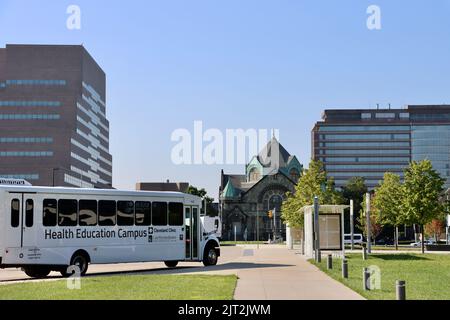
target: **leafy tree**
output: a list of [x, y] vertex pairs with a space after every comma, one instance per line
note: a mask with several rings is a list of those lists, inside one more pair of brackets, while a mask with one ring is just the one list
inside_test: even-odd
[[[375, 243], [377, 238], [381, 233], [383, 229], [383, 225], [381, 224], [375, 209], [373, 201], [371, 198], [370, 209], [370, 233], [372, 242]], [[368, 241], [367, 227], [366, 204], [366, 194], [360, 204], [361, 208], [359, 217], [357, 221], [363, 233]]]
[[299, 212], [302, 207], [313, 204], [314, 197], [318, 195], [320, 204], [341, 204], [343, 200], [342, 196], [334, 188], [334, 179], [328, 179], [322, 162], [312, 160], [310, 163], [309, 168], [305, 170], [299, 180], [295, 190], [295, 194], [288, 194], [282, 206], [282, 218], [285, 222], [289, 223], [291, 227], [299, 227], [303, 226], [303, 215]]
[[345, 203], [350, 203], [350, 199], [354, 201], [355, 222], [355, 225], [358, 225], [357, 220], [357, 214], [362, 210], [361, 203], [363, 200], [365, 194], [367, 193], [368, 189], [365, 183], [365, 179], [361, 177], [354, 177], [350, 179], [342, 189], [342, 195], [345, 200]]
[[401, 213], [403, 190], [399, 175], [392, 173], [386, 172], [383, 180], [375, 190], [375, 195], [372, 201], [374, 214], [376, 215], [378, 222], [382, 225], [388, 224], [395, 227], [395, 247], [398, 251], [398, 226], [404, 224], [404, 217]]
[[[207, 209], [206, 211], [206, 215], [211, 216], [216, 216], [217, 214], [214, 209], [212, 204], [213, 204], [214, 199], [208, 196], [207, 192], [204, 188], [200, 189], [191, 185], [187, 189], [186, 193], [194, 195], [200, 197], [204, 202], [206, 199], [206, 205]], [[204, 208], [202, 211], [203, 212]]]
[[425, 226], [425, 233], [429, 236], [433, 236], [435, 239], [436, 243], [438, 243], [441, 237], [441, 236], [445, 231], [446, 224], [444, 220], [445, 219], [440, 218], [438, 219], [434, 219], [429, 223]]
[[[440, 196], [443, 190], [445, 180], [433, 169], [431, 161], [427, 160], [417, 162], [414, 161], [410, 163], [409, 167], [405, 169], [404, 190], [402, 205], [402, 211], [404, 222], [411, 224], [417, 224], [421, 226], [421, 234], [422, 240], [424, 239], [424, 226], [440, 215], [445, 210], [440, 200]], [[422, 241], [422, 253], [425, 253], [424, 240]]]

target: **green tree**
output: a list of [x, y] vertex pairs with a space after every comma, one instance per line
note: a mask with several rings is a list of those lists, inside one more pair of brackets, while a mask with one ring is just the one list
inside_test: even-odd
[[392, 225], [395, 229], [395, 233], [394, 237], [396, 250], [398, 250], [398, 227], [404, 223], [404, 217], [401, 213], [402, 207], [402, 203], [403, 189], [399, 175], [388, 172], [384, 174], [384, 178], [378, 187], [375, 188], [375, 195], [372, 201], [373, 206], [373, 210], [377, 218], [377, 221], [382, 225]]
[[324, 167], [322, 162], [312, 160], [308, 169], [305, 169], [297, 184], [294, 194], [288, 193], [286, 198], [282, 206], [282, 219], [292, 227], [299, 227], [303, 226], [304, 219], [303, 215], [299, 212], [302, 207], [313, 204], [314, 197], [318, 195], [320, 204], [341, 204], [343, 200], [342, 196], [335, 189], [333, 179], [328, 180]]
[[[186, 193], [194, 195], [199, 197], [203, 199], [203, 204], [206, 199], [206, 205], [207, 209], [206, 211], [206, 215], [211, 216], [216, 216], [217, 214], [214, 209], [212, 204], [213, 204], [214, 199], [208, 196], [207, 192], [204, 188], [200, 189], [191, 185], [187, 189]], [[202, 212], [203, 214], [204, 209], [203, 207]]]
[[427, 160], [417, 162], [414, 161], [410, 163], [409, 167], [405, 169], [404, 186], [403, 191], [402, 211], [404, 222], [411, 224], [417, 224], [421, 226], [422, 249], [422, 253], [425, 253], [424, 239], [424, 226], [440, 215], [444, 211], [444, 207], [440, 201], [440, 197], [443, 190], [445, 180], [433, 169], [431, 161]]
[[358, 225], [357, 220], [357, 214], [362, 210], [361, 203], [363, 200], [365, 194], [367, 193], [368, 189], [365, 183], [365, 179], [361, 177], [354, 177], [349, 179], [345, 186], [343, 187], [342, 191], [342, 195], [345, 200], [345, 203], [350, 203], [350, 199], [354, 201], [354, 213], [355, 211], [354, 221], [355, 225]]

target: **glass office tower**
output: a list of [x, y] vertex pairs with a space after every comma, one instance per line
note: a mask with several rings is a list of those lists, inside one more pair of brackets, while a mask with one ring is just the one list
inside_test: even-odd
[[312, 149], [313, 159], [321, 160], [324, 164], [329, 177], [333, 177], [338, 188], [342, 187], [353, 177], [363, 177], [366, 181], [367, 186], [372, 190], [381, 181], [385, 172], [393, 172], [403, 177], [403, 171], [412, 159], [418, 161], [425, 159], [431, 160], [435, 169], [447, 180], [446, 186], [450, 188], [450, 106], [409, 106], [405, 109], [385, 110], [372, 109], [364, 110], [326, 110], [323, 115], [323, 121], [316, 123], [312, 133]]

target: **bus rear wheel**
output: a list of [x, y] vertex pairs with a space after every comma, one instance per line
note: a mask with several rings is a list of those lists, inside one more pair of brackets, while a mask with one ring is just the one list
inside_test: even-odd
[[203, 257], [203, 262], [204, 266], [212, 266], [216, 265], [218, 261], [218, 257], [217, 252], [214, 246], [210, 245], [205, 249], [205, 251]]
[[51, 272], [50, 268], [44, 267], [35, 266], [33, 267], [25, 267], [24, 270], [25, 274], [30, 277], [39, 279], [47, 277], [50, 273]]
[[74, 274], [76, 274], [78, 271], [80, 276], [84, 276], [87, 272], [89, 263], [89, 259], [85, 253], [81, 252], [76, 252], [71, 259], [70, 265], [60, 271], [62, 276], [65, 277], [69, 277]]
[[166, 261], [164, 262], [167, 267], [170, 268], [174, 268], [178, 265], [178, 261]]

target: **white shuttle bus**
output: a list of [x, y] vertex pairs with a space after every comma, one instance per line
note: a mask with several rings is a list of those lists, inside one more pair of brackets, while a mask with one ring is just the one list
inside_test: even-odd
[[200, 261], [206, 266], [215, 265], [220, 255], [219, 241], [215, 235], [205, 232], [200, 218], [201, 198], [192, 195], [174, 192], [152, 192], [40, 187], [24, 186], [0, 186], [0, 268], [22, 268], [27, 275], [34, 278], [44, 278], [52, 271], [58, 271], [65, 276], [70, 276], [68, 266], [77, 266], [82, 276], [86, 273], [89, 264], [101, 264], [162, 261], [169, 267], [176, 267], [180, 261]]

